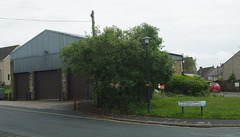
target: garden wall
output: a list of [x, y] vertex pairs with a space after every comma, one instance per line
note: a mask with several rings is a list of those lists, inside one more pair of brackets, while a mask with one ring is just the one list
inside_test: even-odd
[[240, 88], [239, 85], [240, 83], [238, 82], [233, 82], [235, 83], [229, 82], [222, 82], [220, 83], [221, 89], [221, 91], [228, 92], [240, 92]]

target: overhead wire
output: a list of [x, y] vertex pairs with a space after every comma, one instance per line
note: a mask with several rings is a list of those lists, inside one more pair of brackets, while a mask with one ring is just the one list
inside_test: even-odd
[[76, 23], [83, 22], [92, 22], [90, 21], [86, 21], [72, 20], [52, 20], [38, 19], [30, 19], [18, 18], [14, 18], [0, 17], [1, 20], [10, 20], [25, 21], [29, 21], [44, 22], [78, 22]]
[[69, 9], [66, 11], [65, 9], [64, 11], [61, 9], [48, 8], [34, 7], [23, 6], [11, 5], [6, 5], [0, 4], [1, 7], [5, 7], [16, 8], [26, 9], [41, 10], [55, 11], [60, 12], [76, 12], [80, 11], [76, 9], [71, 9], [70, 11]]
[[[69, 23], [75, 23], [73, 22], [77, 23], [82, 22], [84, 23], [85, 22], [90, 22], [92, 21], [84, 20], [55, 20], [39, 19], [34, 19], [20, 18], [16, 18], [4, 17], [0, 17], [0, 20], [8, 20], [23, 21], [28, 21], [43, 22], [57, 22], [62, 23], [60, 22]], [[31, 7], [21, 6], [5, 5], [0, 5], [0, 6], [13, 7], [22, 8], [40, 10], [46, 10], [57, 11], [61, 9], [50, 9], [44, 8], [34, 7], [36, 8]], [[67, 11], [70, 12], [74, 12], [72, 11]]]

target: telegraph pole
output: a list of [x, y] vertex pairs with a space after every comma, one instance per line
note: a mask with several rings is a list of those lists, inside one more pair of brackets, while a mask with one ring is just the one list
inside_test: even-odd
[[92, 34], [94, 38], [96, 36], [95, 27], [95, 20], [94, 15], [94, 11], [93, 9], [90, 15], [92, 19]]
[[149, 72], [149, 63], [148, 50], [148, 46], [150, 41], [150, 37], [147, 37], [147, 36], [143, 38], [145, 41], [146, 47], [146, 51], [147, 65], [147, 85], [146, 83], [148, 98], [148, 113], [150, 113], [151, 112], [150, 107], [151, 100], [150, 95], [151, 97], [150, 90], [150, 86], [149, 81], [150, 83]]

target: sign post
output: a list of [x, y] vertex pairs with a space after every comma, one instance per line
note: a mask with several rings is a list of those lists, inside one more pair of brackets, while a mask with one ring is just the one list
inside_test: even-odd
[[163, 85], [160, 85], [160, 87], [163, 91], [163, 99], [165, 96], [165, 92], [164, 91], [165, 87], [164, 83]]
[[178, 106], [181, 107], [182, 107], [182, 114], [184, 114], [184, 107], [201, 107], [201, 115], [203, 115], [203, 107], [206, 107], [206, 101], [178, 101]]
[[235, 82], [235, 87], [239, 87], [239, 82]]
[[158, 88], [161, 89], [160, 92], [162, 89], [163, 95], [164, 98], [165, 92], [164, 94], [165, 85], [163, 84], [164, 85], [158, 84]]

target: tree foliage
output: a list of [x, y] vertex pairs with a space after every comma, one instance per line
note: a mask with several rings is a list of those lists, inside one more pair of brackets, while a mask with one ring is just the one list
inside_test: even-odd
[[234, 72], [232, 72], [229, 77], [228, 80], [230, 82], [235, 82], [236, 81], [236, 77]]
[[196, 59], [191, 58], [193, 57], [185, 56], [184, 59], [183, 68], [184, 66], [184, 73], [195, 74], [197, 74], [196, 63]]
[[169, 79], [173, 72], [172, 68], [173, 62], [167, 53], [159, 50], [160, 45], [163, 39], [158, 37], [158, 29], [145, 23], [135, 27], [128, 30], [124, 31], [114, 26], [105, 28], [103, 32], [93, 37], [89, 37], [73, 43], [68, 47], [63, 48], [60, 57], [64, 65], [63, 68], [66, 70], [70, 69], [74, 73], [87, 77], [93, 91], [96, 102], [98, 106], [124, 110], [124, 111], [128, 110], [135, 105], [145, 102], [146, 98], [146, 86], [145, 88], [146, 81], [146, 47], [143, 41], [143, 37], [147, 36], [152, 38], [149, 44], [150, 80], [152, 89], [156, 87], [158, 83], [166, 83]]

